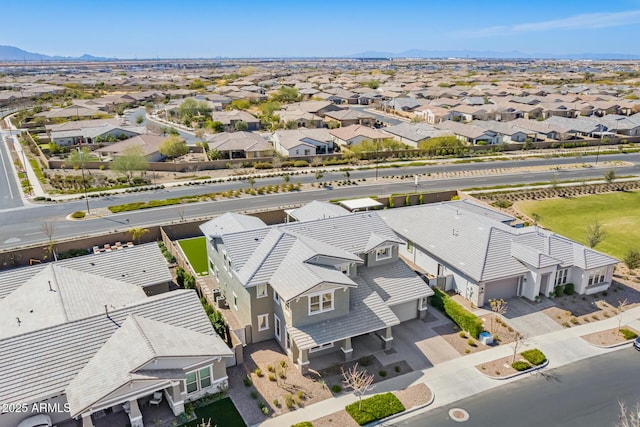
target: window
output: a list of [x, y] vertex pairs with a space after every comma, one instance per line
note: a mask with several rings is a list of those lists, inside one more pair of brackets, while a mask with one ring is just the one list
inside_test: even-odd
[[203, 389], [209, 387], [211, 384], [211, 371], [209, 366], [208, 366], [204, 368], [203, 368], [198, 371], [198, 375], [200, 380], [200, 388]]
[[269, 315], [267, 314], [261, 314], [263, 315], [258, 315], [258, 330], [261, 331], [268, 330], [269, 328]]
[[313, 347], [309, 349], [309, 353], [312, 353], [335, 347], [333, 343], [327, 343], [322, 345], [314, 347]]
[[186, 387], [187, 393], [192, 393], [198, 390], [197, 377], [197, 375], [195, 371], [193, 372], [187, 373], [185, 383], [186, 381]]
[[190, 372], [186, 374], [185, 386], [187, 393], [193, 393], [199, 390], [208, 388], [212, 384], [211, 379], [211, 369], [209, 365], [196, 371]]
[[274, 330], [275, 336], [280, 342], [281, 338], [281, 329], [280, 331], [281, 325], [280, 320], [278, 316], [274, 314]]
[[426, 297], [422, 297], [421, 299], [420, 297], [418, 309], [421, 311], [427, 310], [428, 300], [428, 298]]
[[601, 268], [601, 269], [590, 272], [589, 278], [588, 285], [595, 285], [603, 283], [605, 281], [606, 273], [606, 268]]
[[391, 247], [384, 247], [376, 250], [376, 261], [383, 260], [391, 258]]
[[412, 241], [411, 240], [407, 240], [407, 250], [409, 253], [413, 253], [413, 248], [414, 246]]
[[267, 285], [265, 284], [261, 284], [256, 287], [256, 297], [259, 298], [266, 297], [267, 295]]
[[313, 295], [309, 296], [309, 314], [311, 315], [333, 310], [334, 309], [333, 302], [333, 291], [320, 294]]
[[236, 294], [234, 293], [232, 293], [233, 299], [233, 305], [235, 310], [237, 311], [238, 309], [238, 298]]
[[287, 350], [291, 350], [291, 338], [288, 330], [286, 330], [286, 348]]
[[280, 305], [280, 298], [278, 293], [274, 290], [273, 292], [274, 296], [273, 295], [274, 301], [277, 305]]
[[555, 284], [556, 286], [561, 285], [563, 285], [567, 283], [568, 273], [568, 268], [559, 270], [556, 271], [555, 280]]

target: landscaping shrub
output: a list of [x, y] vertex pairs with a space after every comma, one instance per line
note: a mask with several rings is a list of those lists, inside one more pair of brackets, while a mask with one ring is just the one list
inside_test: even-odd
[[82, 211], [75, 211], [77, 212], [73, 212], [71, 215], [72, 218], [79, 219], [84, 218], [86, 215], [86, 213]]
[[521, 356], [533, 365], [539, 365], [543, 363], [547, 360], [545, 355], [538, 349], [530, 349], [532, 350], [522, 351]]
[[187, 273], [184, 277], [184, 288], [187, 289], [191, 289], [195, 288], [196, 282], [196, 281], [195, 277]]
[[622, 328], [624, 329], [620, 329], [619, 331], [623, 336], [625, 340], [629, 340], [637, 338], [638, 336], [636, 333], [628, 329]]
[[[360, 425], [364, 425], [390, 416], [405, 410], [405, 408], [395, 395], [389, 392], [377, 395], [364, 399], [360, 402], [355, 402], [345, 407], [346, 412]], [[360, 411], [360, 403], [362, 408]]]
[[555, 287], [555, 296], [560, 297], [558, 296], [562, 296], [565, 292], [565, 286], [563, 285], [559, 285]]
[[296, 160], [298, 161], [294, 161], [293, 166], [296, 167], [306, 167], [310, 164], [306, 161], [304, 160]]
[[574, 289], [574, 284], [572, 283], [567, 283], [564, 288], [564, 294], [566, 295], [570, 295], [574, 294], [575, 290]]
[[312, 423], [308, 421], [303, 421], [305, 422], [300, 422], [293, 425], [290, 426], [292, 427], [313, 427], [313, 425]]
[[524, 371], [531, 368], [530, 364], [526, 362], [522, 361], [517, 361], [512, 363], [512, 366], [515, 370], [520, 371]]
[[262, 370], [260, 368], [256, 368], [254, 372], [257, 377], [262, 377], [263, 375]]
[[268, 162], [257, 162], [252, 166], [256, 169], [272, 169], [273, 167], [272, 163]]
[[336, 385], [331, 386], [331, 391], [334, 393], [340, 393], [342, 391], [342, 387], [341, 386], [336, 384]]
[[483, 327], [481, 319], [468, 311], [463, 307], [452, 299], [444, 292], [438, 289], [434, 289], [434, 294], [431, 298], [431, 304], [435, 307], [443, 311], [462, 329], [467, 332], [473, 337], [477, 339], [484, 328]]
[[181, 287], [184, 285], [186, 272], [182, 267], [178, 267], [176, 270], [176, 280], [177, 284]]
[[387, 374], [386, 370], [380, 370], [379, 372], [379, 376], [383, 378], [384, 378], [388, 375]]
[[243, 382], [246, 387], [250, 387], [252, 385], [252, 381], [250, 377], [248, 376], [246, 376], [243, 380]]

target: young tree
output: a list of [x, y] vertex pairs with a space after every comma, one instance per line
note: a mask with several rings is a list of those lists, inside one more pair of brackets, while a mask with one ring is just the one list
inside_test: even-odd
[[247, 182], [251, 187], [252, 191], [253, 190], [256, 182], [255, 178], [251, 176], [252, 177], [247, 178]]
[[514, 338], [514, 341], [510, 343], [510, 345], [513, 351], [513, 355], [512, 362], [510, 363], [514, 363], [516, 361], [516, 357], [519, 349], [524, 341], [525, 338], [518, 332], [516, 332], [516, 334]]
[[315, 175], [316, 180], [318, 181], [324, 176], [321, 170], [316, 170]]
[[234, 127], [236, 131], [247, 131], [248, 129], [248, 125], [245, 121], [241, 120], [240, 120], [235, 123]]
[[135, 120], [136, 124], [140, 125], [141, 124], [144, 122], [144, 115], [140, 114], [136, 116]]
[[591, 223], [587, 224], [585, 231], [587, 243], [590, 248], [594, 248], [604, 240], [606, 236], [606, 230], [604, 226], [595, 218]]
[[[503, 299], [489, 299], [489, 302], [491, 310], [498, 315], [503, 316], [507, 311], [507, 302]], [[494, 317], [492, 317], [491, 326], [491, 331], [494, 335]]]
[[541, 219], [541, 216], [538, 214], [534, 212], [533, 214], [532, 212], [531, 218], [533, 221], [534, 225], [538, 225]]
[[188, 153], [188, 147], [184, 140], [174, 135], [171, 135], [160, 144], [159, 149], [160, 153], [168, 158], [173, 159], [179, 157]]
[[149, 229], [144, 228], [140, 227], [134, 227], [130, 229], [129, 228], [128, 232], [131, 236], [132, 240], [136, 240], [139, 245], [140, 241], [140, 240], [143, 235], [149, 232]]
[[615, 426], [618, 427], [640, 427], [640, 402], [636, 404], [634, 408], [627, 407], [623, 401], [619, 401], [620, 414], [619, 415], [618, 421]]
[[616, 308], [616, 311], [618, 315], [618, 319], [619, 323], [618, 330], [622, 329], [621, 328], [623, 312], [628, 304], [628, 301], [629, 300], [625, 299], [621, 301], [618, 301], [618, 304]]
[[271, 96], [273, 101], [284, 103], [289, 103], [299, 101], [301, 97], [300, 96], [298, 90], [293, 87], [282, 86], [278, 91], [278, 92]]
[[47, 257], [55, 256], [55, 251], [54, 247], [55, 243], [53, 239], [53, 235], [55, 234], [56, 228], [56, 223], [52, 221], [43, 221], [41, 224], [41, 228], [42, 232], [46, 235], [48, 239], [48, 243], [46, 249]]
[[127, 180], [127, 182], [131, 182], [134, 172], [139, 171], [141, 172], [147, 170], [148, 166], [148, 162], [143, 153], [141, 147], [127, 147], [121, 155], [115, 157], [110, 164], [110, 169], [124, 176]]
[[636, 249], [630, 249], [625, 256], [623, 260], [625, 264], [630, 271], [634, 270], [640, 267], [640, 252]]
[[607, 183], [610, 184], [616, 179], [616, 174], [614, 169], [610, 169], [605, 173], [604, 177]]
[[346, 388], [352, 389], [354, 393], [359, 399], [359, 410], [362, 410], [362, 396], [368, 391], [374, 388], [372, 384], [374, 379], [374, 374], [368, 374], [366, 370], [358, 370], [358, 362], [351, 368], [346, 371], [342, 368], [343, 383]]
[[83, 146], [79, 151], [75, 149], [71, 150], [68, 157], [65, 162], [69, 166], [76, 170], [84, 167], [84, 165], [88, 160], [88, 158], [91, 154], [91, 150]]

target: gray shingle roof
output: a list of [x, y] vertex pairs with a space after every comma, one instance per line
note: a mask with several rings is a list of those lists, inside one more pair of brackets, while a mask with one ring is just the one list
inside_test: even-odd
[[212, 237], [219, 237], [223, 235], [237, 232], [261, 228], [267, 226], [263, 221], [256, 217], [228, 212], [216, 218], [206, 222], [199, 226], [205, 236]]
[[[200, 333], [183, 327], [173, 326], [162, 322], [131, 314], [125, 320], [70, 383], [65, 391], [71, 408], [71, 417], [76, 416], [98, 401], [119, 388], [141, 377], [148, 381], [159, 378], [157, 370], [146, 370], [145, 365], [159, 358], [206, 357], [217, 355], [230, 357], [233, 353], [218, 336]], [[155, 364], [148, 365], [153, 368]]]
[[289, 215], [299, 222], [309, 221], [319, 219], [349, 215], [350, 212], [338, 205], [332, 203], [317, 201], [313, 201], [299, 208], [288, 211]]
[[[205, 313], [195, 292], [186, 290], [172, 292], [150, 297], [139, 303], [109, 312], [109, 317], [101, 314], [32, 332], [11, 337], [0, 340], [0, 365], [4, 371], [0, 378], [0, 402], [32, 402], [63, 393], [69, 383], [123, 323], [128, 316], [132, 314], [213, 336], [215, 333]], [[126, 360], [127, 351], [120, 355]]]
[[[57, 261], [56, 265], [70, 269], [124, 282], [144, 287], [171, 281], [171, 275], [168, 269], [166, 261], [156, 243], [149, 243], [106, 253], [94, 254]], [[46, 263], [32, 266], [0, 271], [0, 300], [28, 281], [32, 277], [37, 274], [50, 264]]]
[[427, 283], [417, 276], [415, 272], [408, 267], [404, 262], [401, 261], [393, 264], [366, 268], [359, 270], [358, 276], [368, 284], [372, 289], [378, 293], [387, 306], [393, 306], [402, 303], [433, 295], [434, 293]]
[[307, 349], [346, 338], [380, 330], [390, 326], [398, 325], [400, 321], [396, 316], [387, 306], [378, 294], [370, 288], [364, 280], [357, 278], [357, 288], [351, 290], [349, 314], [320, 322], [289, 328], [290, 336], [301, 350]]

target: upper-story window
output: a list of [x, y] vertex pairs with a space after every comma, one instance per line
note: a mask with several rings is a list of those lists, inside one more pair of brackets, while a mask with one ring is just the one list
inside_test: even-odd
[[309, 301], [309, 315], [330, 311], [334, 309], [334, 296], [333, 291], [312, 295], [308, 297]]
[[256, 287], [256, 297], [259, 298], [266, 297], [267, 295], [267, 285], [265, 284], [261, 284]]
[[568, 275], [568, 268], [564, 268], [566, 269], [561, 269], [556, 271], [555, 280], [555, 284], [556, 286], [563, 285], [567, 283]]
[[383, 247], [376, 250], [376, 261], [385, 260], [391, 258], [392, 254], [392, 247], [390, 246], [386, 246], [388, 247]]
[[411, 240], [407, 240], [407, 252], [412, 253], [413, 253], [413, 248], [414, 246], [412, 241]]

